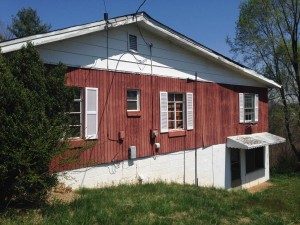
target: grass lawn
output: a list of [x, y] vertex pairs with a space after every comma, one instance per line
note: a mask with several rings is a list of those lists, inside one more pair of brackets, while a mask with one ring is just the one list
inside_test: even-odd
[[110, 188], [87, 190], [81, 190], [79, 198], [71, 203], [66, 204], [56, 203], [38, 210], [29, 210], [25, 212], [20, 212], [13, 210], [0, 215], [0, 223], [9, 225], [10, 224], [140, 224], [245, 224], [300, 224], [300, 173], [288, 176], [286, 175], [275, 175], [272, 179], [273, 186], [263, 192], [251, 194], [244, 190], [234, 191], [221, 190], [210, 188], [202, 188], [185, 185], [159, 183], [155, 184], [135, 185], [124, 185]]

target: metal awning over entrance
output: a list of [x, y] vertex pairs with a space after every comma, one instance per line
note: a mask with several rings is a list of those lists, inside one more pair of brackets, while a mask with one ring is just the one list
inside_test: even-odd
[[286, 142], [285, 138], [280, 137], [267, 132], [262, 132], [264, 133], [256, 133], [252, 134], [244, 135], [231, 136], [227, 137], [227, 147], [232, 148], [247, 149], [251, 149], [264, 146], [277, 144]]

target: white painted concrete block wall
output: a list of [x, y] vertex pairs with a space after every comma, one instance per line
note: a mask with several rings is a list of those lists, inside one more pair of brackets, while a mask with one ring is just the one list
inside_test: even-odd
[[[137, 183], [140, 178], [144, 182], [155, 182], [159, 181], [191, 184], [195, 184], [195, 150], [187, 150], [168, 154], [133, 160], [128, 160], [115, 164], [107, 164], [64, 172], [59, 173], [59, 180], [69, 186], [75, 189], [82, 187], [90, 188], [116, 185], [124, 183]], [[197, 149], [197, 173], [199, 186], [223, 188], [227, 189], [231, 187], [231, 179], [230, 150], [226, 148], [226, 144], [220, 144], [201, 149]], [[246, 174], [245, 155], [245, 150], [241, 150], [240, 154], [241, 158], [241, 173], [242, 187], [245, 188], [267, 181], [269, 178], [269, 147], [265, 148], [265, 169]]]
[[[107, 164], [86, 168], [63, 172], [59, 173], [59, 180], [69, 186], [76, 189], [76, 188], [85, 187], [89, 188], [113, 185], [125, 183], [136, 183], [140, 178], [145, 182], [153, 182], [160, 181], [193, 184], [195, 183], [195, 150], [188, 150], [164, 155], [159, 155], [155, 157], [151, 157], [134, 160], [124, 161], [117, 164]], [[210, 186], [225, 187], [225, 145], [215, 145], [215, 146], [203, 149], [197, 149], [197, 163], [198, 181], [200, 186]]]

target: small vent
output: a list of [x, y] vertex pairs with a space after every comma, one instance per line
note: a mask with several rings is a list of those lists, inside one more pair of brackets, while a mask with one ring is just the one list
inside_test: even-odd
[[129, 50], [137, 51], [137, 36], [133, 35], [129, 35]]

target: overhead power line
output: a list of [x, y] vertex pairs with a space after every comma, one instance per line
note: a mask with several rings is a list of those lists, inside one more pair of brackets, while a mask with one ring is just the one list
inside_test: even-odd
[[145, 4], [147, 0], [144, 0], [141, 5], [140, 5], [136, 11], [136, 13], [138, 13], [141, 7]]

